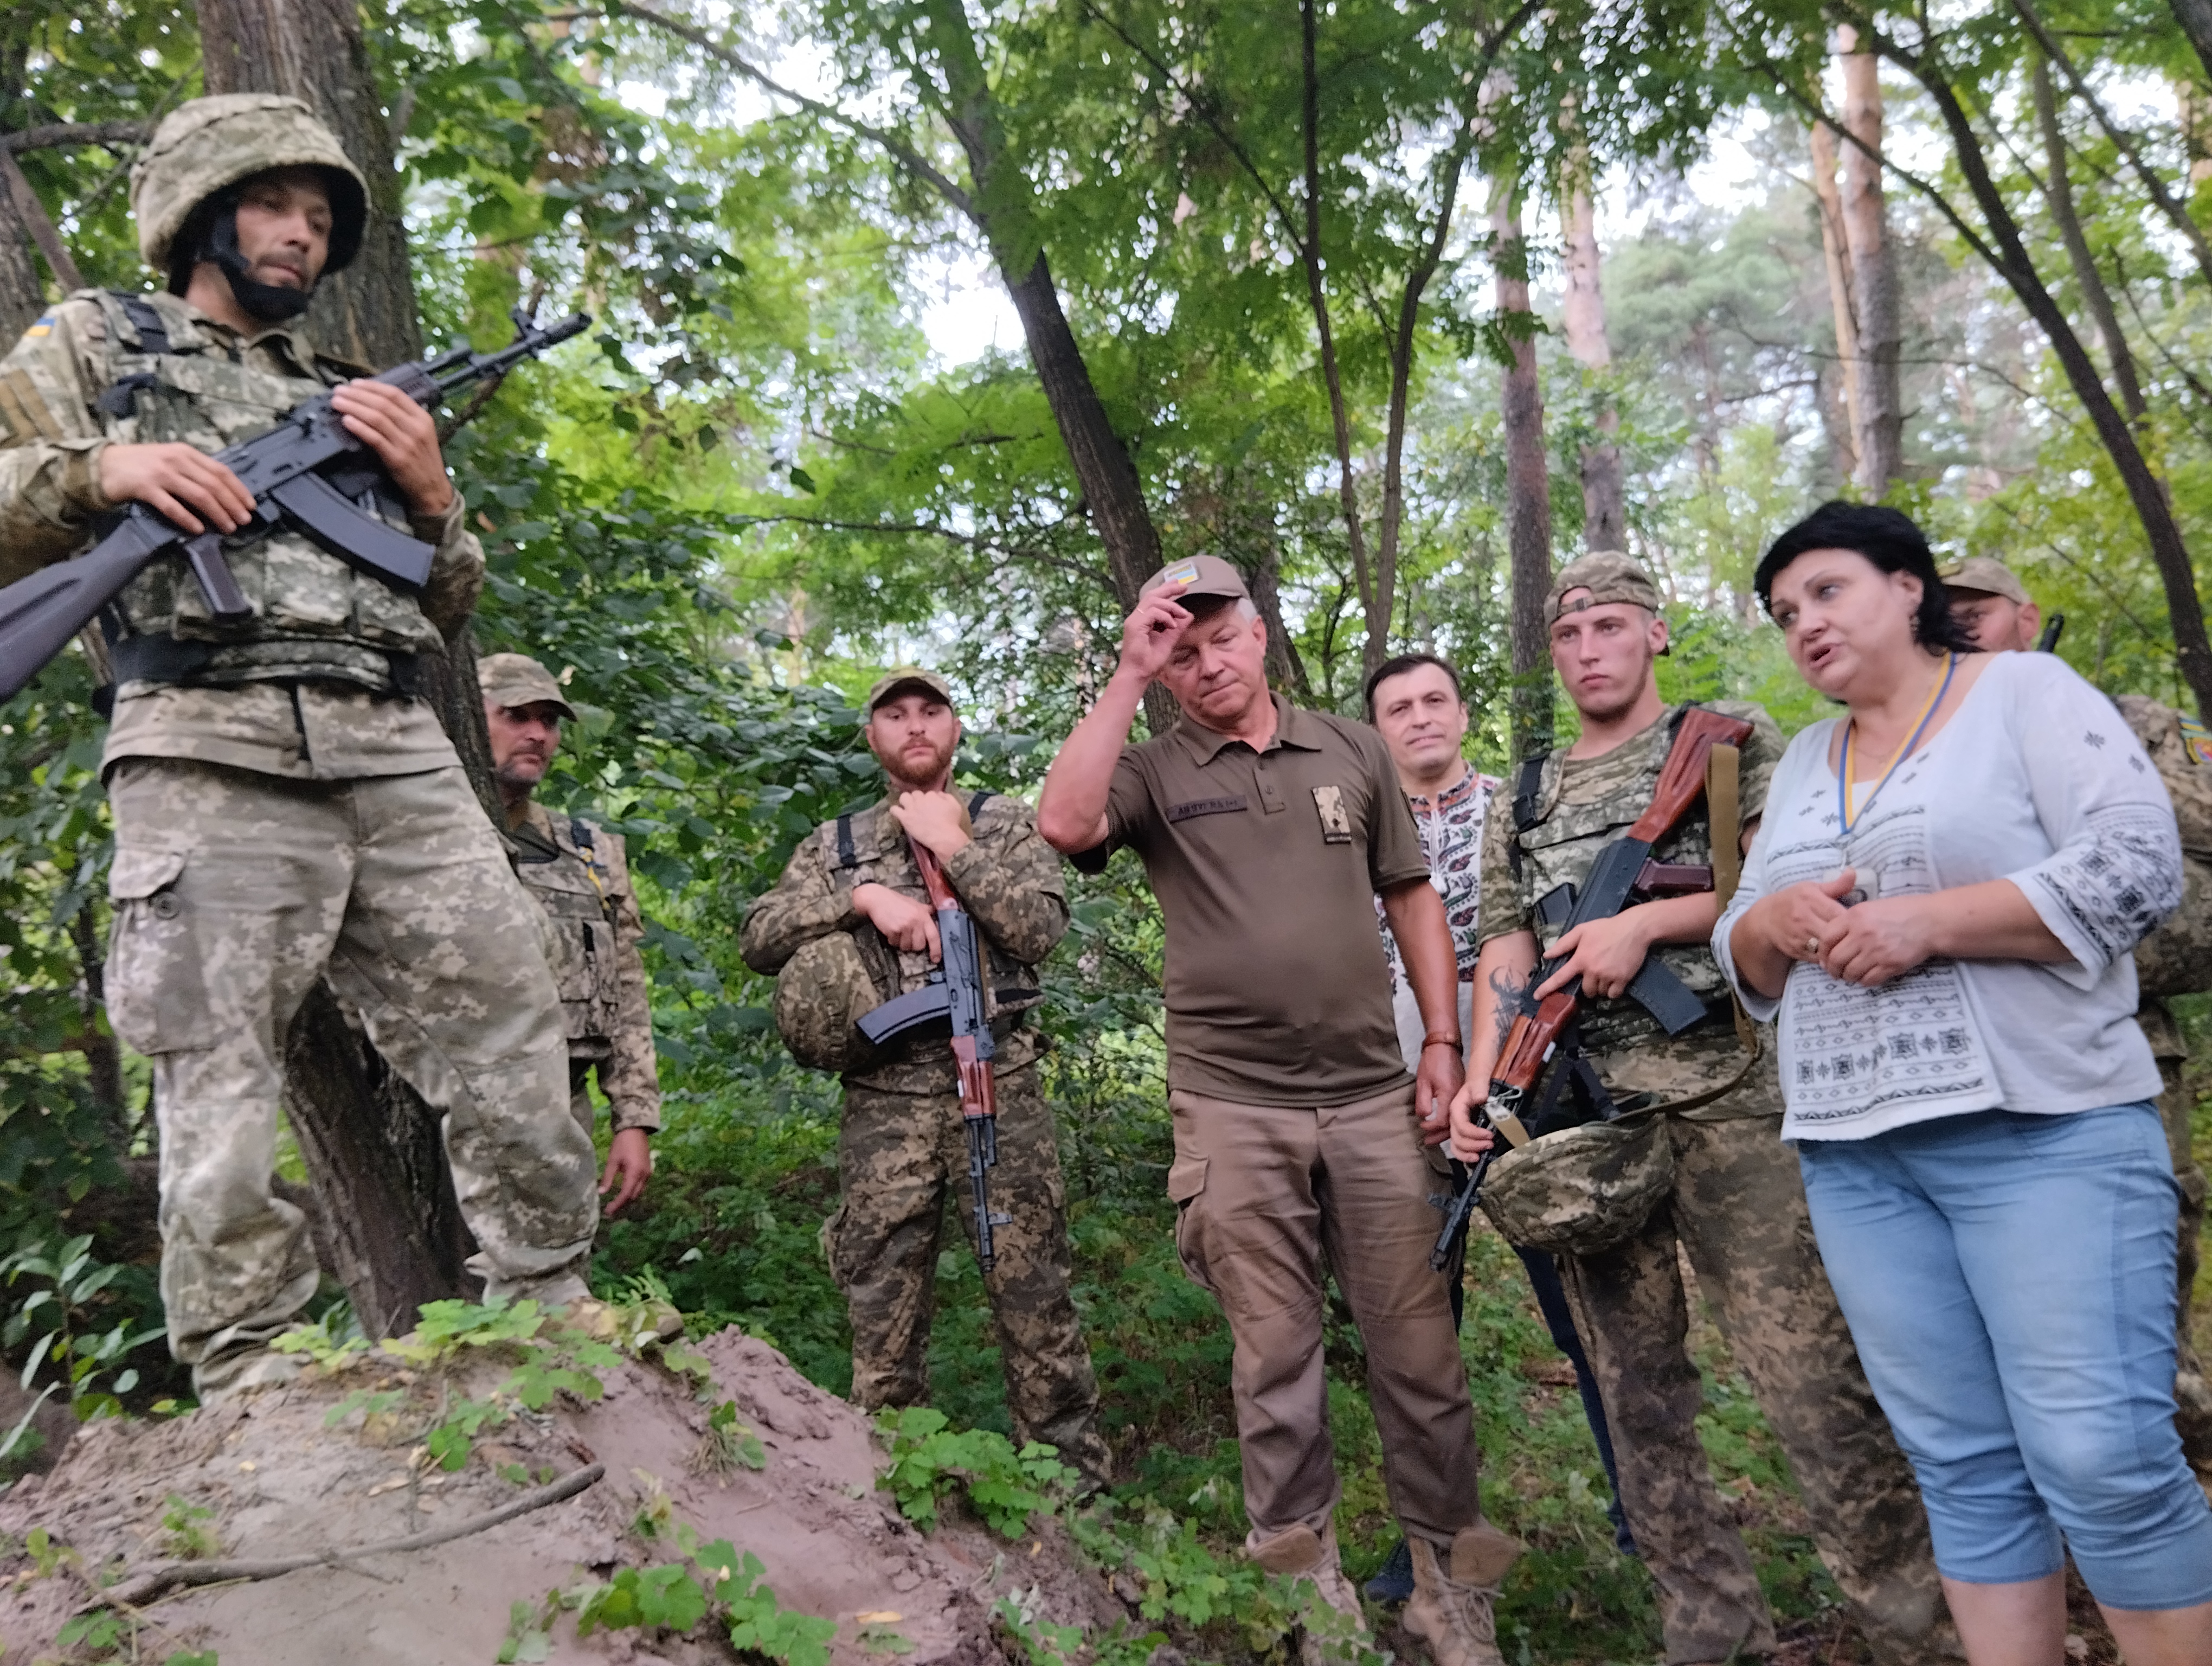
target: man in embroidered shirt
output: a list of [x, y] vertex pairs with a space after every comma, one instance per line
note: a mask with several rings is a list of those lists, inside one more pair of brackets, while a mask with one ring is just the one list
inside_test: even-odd
[[229, 560], [252, 612], [240, 622], [215, 620], [180, 555], [154, 562], [116, 599], [109, 628], [116, 696], [103, 762], [116, 829], [106, 1011], [118, 1036], [152, 1061], [161, 1156], [161, 1286], [171, 1346], [204, 1401], [297, 1373], [301, 1359], [267, 1347], [313, 1296], [319, 1274], [301, 1212], [270, 1192], [287, 1026], [318, 978], [326, 976], [386, 1058], [440, 1111], [461, 1213], [477, 1239], [488, 1294], [564, 1304], [586, 1298], [580, 1271], [596, 1226], [591, 1144], [570, 1117], [560, 1005], [538, 945], [539, 922], [431, 707], [413, 697], [416, 662], [464, 626], [483, 581], [483, 562], [425, 410], [312, 347], [293, 326], [322, 273], [343, 266], [362, 240], [367, 187], [336, 140], [296, 99], [243, 94], [189, 100], [162, 120], [131, 170], [131, 201], [145, 263], [168, 281], [166, 294], [81, 291], [53, 308], [0, 363], [0, 581], [69, 556], [89, 540], [98, 517], [131, 500], [150, 504], [187, 531], [245, 532], [252, 500], [211, 452], [270, 429], [291, 406], [328, 388], [347, 426], [386, 466], [393, 519], [436, 552], [419, 597], [357, 571], [289, 527], [233, 540]]
[[[1472, 769], [1462, 753], [1471, 716], [1455, 668], [1435, 655], [1414, 652], [1389, 660], [1370, 674], [1364, 689], [1368, 717], [1384, 740], [1421, 836], [1433, 885], [1443, 902], [1457, 959], [1462, 1035], [1470, 1035], [1478, 941], [1480, 850], [1485, 821], [1499, 781]], [[1620, 1548], [1634, 1554], [1634, 1541], [1619, 1502], [1615, 1462], [1599, 1389], [1574, 1327], [1555, 1260], [1547, 1251], [1517, 1248], [1551, 1338], [1575, 1368], [1577, 1385], [1613, 1496], [1607, 1507]], [[1419, 1008], [1386, 920], [1383, 941], [1391, 968], [1394, 1004], [1401, 1050], [1409, 1070], [1417, 1068], [1422, 1031]], [[1403, 1543], [1364, 1590], [1373, 1601], [1403, 1601], [1411, 1590], [1411, 1563]], [[1463, 1292], [1461, 1268], [1453, 1270], [1450, 1292], [1455, 1325], [1460, 1322]]]
[[[961, 727], [946, 681], [933, 672], [906, 667], [882, 678], [866, 701], [866, 740], [887, 775], [888, 796], [873, 807], [822, 825], [796, 848], [776, 888], [750, 905], [741, 927], [740, 952], [754, 971], [781, 975], [776, 1003], [811, 1008], [815, 1030], [853, 1034], [848, 984], [789, 989], [819, 962], [793, 958], [830, 948], [856, 958], [864, 1007], [921, 988], [942, 954], [936, 921], [909, 842], [930, 848], [976, 928], [986, 962], [996, 1051], [997, 1164], [990, 1174], [991, 1207], [1012, 1218], [994, 1232], [995, 1267], [982, 1275], [997, 1328], [1016, 1442], [1049, 1443], [1094, 1485], [1106, 1481], [1111, 1456], [1097, 1425], [1099, 1391], [1069, 1291], [1072, 1265], [1054, 1120], [1038, 1081], [1039, 1041], [1030, 1018], [1043, 1000], [1036, 970], [1068, 930], [1069, 917], [1059, 857], [1039, 838], [1030, 807], [1012, 796], [949, 791]], [[954, 1061], [942, 1031], [870, 1052], [845, 1070], [840, 1146], [841, 1203], [823, 1232], [834, 1276], [847, 1297], [854, 1335], [854, 1402], [865, 1408], [923, 1404], [929, 1399], [927, 1351], [945, 1197], [968, 1183], [964, 1124]], [[973, 1210], [955, 1209], [974, 1246]]]
[[648, 986], [641, 950], [644, 925], [629, 876], [623, 836], [577, 816], [554, 817], [532, 797], [560, 747], [562, 721], [576, 716], [560, 684], [537, 660], [506, 652], [480, 660], [478, 672], [497, 789], [507, 812], [507, 831], [517, 848], [516, 873], [547, 917], [546, 952], [561, 997], [568, 1038], [573, 1113], [589, 1138], [595, 1119], [589, 1084], [594, 1072], [610, 1107], [610, 1152], [599, 1189], [611, 1216], [641, 1195], [653, 1170], [649, 1138], [660, 1126], [660, 1097]]
[[[1782, 1098], [1771, 1056], [1752, 1062], [1738, 1037], [1717, 964], [1705, 944], [1718, 911], [1711, 891], [1643, 903], [1565, 933], [1536, 905], [1559, 885], [1583, 884], [1599, 853], [1650, 806], [1680, 709], [1660, 696], [1655, 661], [1668, 643], [1657, 587], [1625, 553], [1592, 552], [1561, 570], [1545, 604], [1553, 665], [1582, 720], [1573, 746], [1529, 761], [1485, 830], [1474, 1053], [1468, 1091], [1454, 1111], [1455, 1134], [1487, 1077], [1540, 956], [1564, 958], [1551, 986], [1580, 975], [1586, 993], [1582, 1042], [1607, 1091], [1626, 1107], [1665, 1105], [1675, 1175], [1671, 1192], [1613, 1249], [1559, 1258], [1577, 1325], [1597, 1376], [1619, 1465], [1623, 1504], [1657, 1589], [1668, 1666], [1771, 1653], [1772, 1621], [1747, 1547], [1712, 1480], [1695, 1425], [1705, 1403], [1700, 1372], [1687, 1353], [1683, 1251], [1804, 1493], [1816, 1545], [1884, 1663], [1931, 1659], [1940, 1591], [1917, 1483], [1871, 1392], [1818, 1254], [1796, 1160], [1778, 1136]], [[1625, 990], [1650, 952], [1709, 1004], [1705, 1019], [1671, 1038]], [[1764, 710], [1739, 702], [1716, 704], [1755, 726], [1741, 755], [1741, 805], [1753, 821], [1784, 744]], [[1710, 864], [1715, 832], [1704, 800], [1652, 854], [1666, 863]]]
[[[1122, 844], [1142, 858], [1164, 920], [1169, 1090], [1176, 1149], [1169, 1182], [1185, 1270], [1220, 1300], [1236, 1343], [1234, 1379], [1251, 1555], [1274, 1572], [1313, 1580], [1324, 1599], [1358, 1627], [1360, 1602], [1340, 1565], [1331, 1521], [1339, 1494], [1329, 1437], [1322, 1341], [1323, 1250], [1362, 1331], [1390, 1500], [1411, 1545], [1416, 1587], [1404, 1621], [1445, 1666], [1500, 1666], [1491, 1600], [1519, 1547], [1480, 1517], [1472, 1414], [1443, 1280], [1427, 1268], [1443, 1181], [1423, 1154], [1463, 1073], [1451, 939], [1389, 754], [1372, 729], [1271, 698], [1264, 677], [1265, 629], [1235, 568], [1204, 556], [1155, 574], [1124, 625], [1120, 661], [1104, 694], [1054, 758], [1040, 800], [1040, 830], [1081, 866], [1098, 867]], [[1427, 1027], [1417, 1079], [1409, 1079], [1396, 1045], [1386, 966], [1370, 910], [1378, 893], [1402, 952]], [[1176, 729], [1132, 748], [1123, 745], [1147, 684], [1158, 676], [1183, 711]]]

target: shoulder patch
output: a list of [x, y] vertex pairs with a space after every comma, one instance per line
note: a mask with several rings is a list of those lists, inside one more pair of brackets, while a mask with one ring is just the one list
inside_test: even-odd
[[50, 335], [56, 320], [53, 314], [48, 313], [42, 316], [25, 331], [26, 337], [31, 338], [41, 337]]

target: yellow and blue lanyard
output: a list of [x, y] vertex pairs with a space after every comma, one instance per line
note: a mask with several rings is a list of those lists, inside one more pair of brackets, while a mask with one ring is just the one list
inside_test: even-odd
[[1948, 658], [1945, 672], [1928, 699], [1909, 738], [1893, 755], [1855, 817], [1850, 805], [1853, 778], [1850, 741], [1856, 727], [1856, 718], [1848, 721], [1838, 766], [1838, 798], [1841, 836], [1848, 836], [1867, 806], [1870, 806], [1902, 761], [1915, 750], [1951, 683], [1960, 656], [1954, 653]]

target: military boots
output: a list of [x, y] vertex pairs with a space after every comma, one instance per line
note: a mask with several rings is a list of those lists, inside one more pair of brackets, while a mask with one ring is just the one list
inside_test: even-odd
[[1358, 1593], [1343, 1571], [1332, 1524], [1319, 1535], [1302, 1523], [1248, 1548], [1248, 1554], [1267, 1571], [1314, 1584], [1322, 1606], [1310, 1615], [1300, 1638], [1300, 1666], [1318, 1666], [1355, 1660], [1372, 1648]]
[[1431, 1541], [1409, 1534], [1415, 1589], [1402, 1614], [1404, 1630], [1427, 1643], [1436, 1666], [1503, 1666], [1503, 1657], [1497, 1644], [1493, 1604], [1506, 1572], [1523, 1548], [1517, 1541], [1484, 1523], [1459, 1531], [1449, 1549], [1448, 1569], [1443, 1554]]

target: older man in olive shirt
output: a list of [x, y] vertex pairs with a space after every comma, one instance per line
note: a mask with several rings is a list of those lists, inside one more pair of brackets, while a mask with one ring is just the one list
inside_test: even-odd
[[[1044, 838], [1091, 870], [1125, 844], [1143, 859], [1165, 922], [1168, 1075], [1176, 1151], [1169, 1181], [1185, 1270], [1217, 1296], [1231, 1324], [1250, 1554], [1273, 1571], [1313, 1579], [1324, 1599], [1357, 1622], [1359, 1600], [1340, 1568], [1330, 1520], [1339, 1495], [1328, 1429], [1322, 1340], [1323, 1254], [1360, 1327], [1390, 1499], [1413, 1547], [1417, 1585], [1403, 1621], [1444, 1666], [1499, 1666], [1490, 1602], [1519, 1546], [1481, 1519], [1471, 1411], [1443, 1280], [1426, 1265], [1439, 1219], [1427, 1201], [1441, 1185], [1423, 1148], [1444, 1136], [1443, 1110], [1462, 1078], [1455, 952], [1389, 753], [1371, 729], [1271, 698], [1263, 677], [1264, 629], [1234, 568], [1203, 556], [1154, 575], [1125, 624], [1119, 665], [1104, 694], [1054, 760], [1039, 804]], [[1372, 898], [1381, 896], [1426, 1030], [1418, 1076], [1409, 1079], [1401, 1055]], [[1175, 731], [1132, 748], [1123, 745], [1146, 684], [1158, 676], [1184, 713]]]

